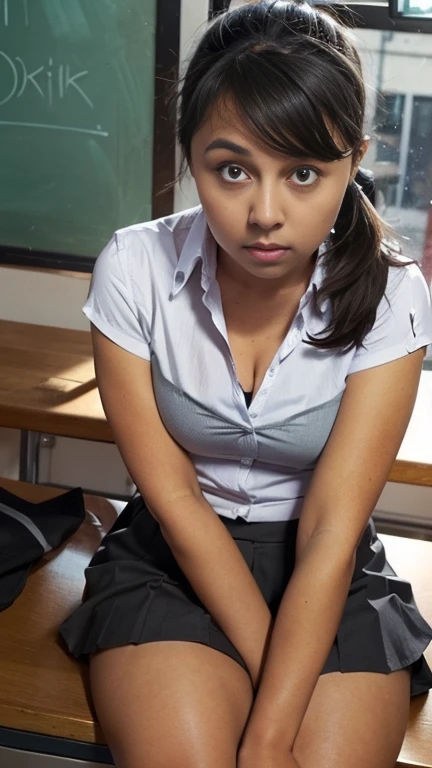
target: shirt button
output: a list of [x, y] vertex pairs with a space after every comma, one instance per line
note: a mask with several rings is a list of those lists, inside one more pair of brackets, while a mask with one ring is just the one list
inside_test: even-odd
[[252, 462], [252, 459], [242, 458], [240, 463], [245, 466], [251, 466]]
[[269, 376], [273, 376], [274, 374], [274, 368], [270, 368], [269, 371]]
[[177, 284], [182, 283], [184, 279], [184, 272], [180, 271], [176, 273], [175, 280]]

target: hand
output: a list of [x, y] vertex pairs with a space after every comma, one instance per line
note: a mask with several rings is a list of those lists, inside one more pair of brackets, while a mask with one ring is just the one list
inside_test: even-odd
[[273, 748], [266, 747], [251, 749], [247, 747], [239, 749], [237, 760], [237, 768], [300, 768], [292, 753]]

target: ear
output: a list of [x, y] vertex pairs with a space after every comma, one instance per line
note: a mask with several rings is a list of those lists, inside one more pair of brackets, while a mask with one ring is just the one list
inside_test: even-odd
[[363, 158], [369, 147], [370, 143], [370, 136], [365, 136], [363, 141], [359, 149], [353, 158], [353, 162], [351, 171], [350, 176], [350, 183], [354, 180], [355, 176]]

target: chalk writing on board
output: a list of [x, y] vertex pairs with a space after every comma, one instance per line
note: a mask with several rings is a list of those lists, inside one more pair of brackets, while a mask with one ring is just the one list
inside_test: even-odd
[[109, 133], [102, 130], [100, 126], [97, 127], [97, 130], [77, 127], [49, 124], [30, 123], [26, 122], [12, 121], [6, 121], [0, 120], [0, 126], [3, 125], [23, 127], [38, 128], [56, 130], [95, 135], [104, 137], [108, 137]]
[[81, 80], [89, 74], [88, 69], [72, 74], [70, 64], [64, 64], [54, 65], [53, 59], [49, 58], [47, 63], [31, 71], [21, 57], [16, 56], [14, 60], [4, 52], [0, 50], [0, 72], [4, 69], [4, 75], [1, 79], [3, 92], [0, 92], [0, 106], [6, 104], [14, 98], [20, 98], [26, 90], [36, 91], [42, 98], [47, 99], [49, 106], [53, 105], [55, 99], [64, 99], [72, 89], [93, 109], [94, 105], [82, 86]]
[[[2, 20], [5, 27], [8, 27], [11, 21], [9, 11], [9, 0], [2, 0], [3, 6]], [[29, 27], [29, 21], [28, 0], [22, 0], [22, 19], [26, 27]]]
[[[28, 67], [22, 58], [17, 56], [13, 59], [0, 49], [0, 107], [24, 96], [26, 92], [35, 94], [46, 102], [47, 106], [51, 107], [56, 103], [60, 103], [74, 93], [81, 99], [85, 101], [89, 108], [94, 110], [94, 105], [84, 89], [83, 78], [89, 75], [89, 70], [84, 70], [73, 73], [69, 64], [54, 65], [54, 60], [50, 57], [47, 63], [33, 70]], [[85, 133], [102, 136], [110, 135], [102, 130], [101, 126], [97, 126], [97, 130], [90, 128], [82, 128], [45, 123], [36, 123], [1, 120], [0, 125], [24, 126], [57, 130], [65, 130], [80, 133]]]

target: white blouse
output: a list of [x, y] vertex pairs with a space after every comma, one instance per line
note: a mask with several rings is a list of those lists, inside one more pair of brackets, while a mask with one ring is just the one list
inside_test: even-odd
[[232, 518], [241, 517], [251, 522], [297, 519], [315, 467], [332, 429], [349, 374], [397, 359], [432, 342], [432, 316], [430, 294], [418, 265], [390, 268], [386, 292], [378, 308], [376, 321], [360, 349], [342, 353], [319, 349], [302, 343], [308, 331], [312, 336], [327, 326], [331, 310], [329, 300], [318, 310], [314, 296], [323, 280], [323, 243], [311, 280], [288, 332], [267, 371], [260, 388], [248, 409], [237, 375], [229, 344], [216, 274], [216, 243], [210, 232], [201, 205], [170, 216], [118, 230], [96, 260], [89, 295], [82, 311], [106, 337], [130, 352], [151, 362], [155, 397], [164, 427], [191, 456], [204, 497], [218, 514]]

